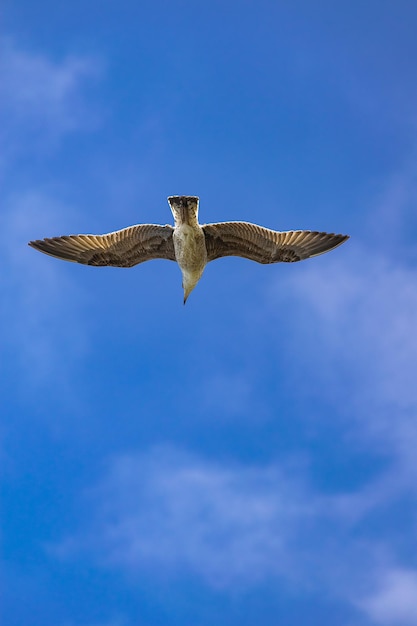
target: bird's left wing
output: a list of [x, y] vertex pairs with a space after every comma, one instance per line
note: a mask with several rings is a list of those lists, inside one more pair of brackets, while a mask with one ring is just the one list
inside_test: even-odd
[[203, 226], [208, 257], [208, 261], [227, 256], [240, 256], [264, 264], [280, 262], [295, 262], [324, 253], [340, 245], [350, 237], [344, 235], [306, 230], [282, 231], [274, 231], [251, 223], [241, 222], [225, 222], [223, 223], [208, 224]]
[[65, 260], [93, 266], [105, 266], [130, 267], [149, 260], [159, 258], [176, 261], [172, 235], [174, 228], [168, 225], [164, 226], [151, 224], [140, 224], [103, 235], [95, 235], [85, 234], [64, 236], [44, 239], [29, 242], [30, 246], [46, 254]]

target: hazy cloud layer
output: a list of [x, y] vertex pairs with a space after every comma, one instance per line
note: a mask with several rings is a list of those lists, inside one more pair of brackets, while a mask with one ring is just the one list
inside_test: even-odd
[[360, 604], [361, 608], [366, 612], [375, 624], [402, 626], [414, 626], [417, 622], [417, 570], [397, 569], [393, 568], [380, 572], [375, 589], [369, 597]]
[[[87, 83], [100, 74], [99, 64], [92, 59], [71, 55], [58, 61], [40, 53], [23, 50], [11, 39], [3, 38], [0, 42], [2, 53], [0, 63], [0, 111], [4, 136], [2, 142], [2, 161], [7, 173], [4, 177], [2, 210], [0, 216], [0, 231], [6, 234], [0, 251], [2, 299], [0, 314], [3, 329], [8, 329], [1, 336], [2, 349], [7, 358], [7, 372], [18, 371], [19, 384], [28, 385], [46, 383], [51, 372], [57, 372], [63, 383], [71, 363], [85, 351], [86, 343], [82, 322], [77, 312], [77, 304], [85, 295], [74, 285], [57, 264], [49, 263], [27, 246], [28, 240], [68, 227], [76, 211], [59, 197], [60, 180], [44, 185], [40, 179], [34, 184], [30, 179], [39, 157], [46, 151], [52, 154], [57, 146], [56, 140], [66, 133], [91, 128], [91, 111], [85, 104], [82, 93]], [[29, 176], [19, 162], [18, 157], [29, 158]], [[78, 326], [75, 332], [66, 326], [68, 320], [77, 320]]]
[[[195, 575], [217, 591], [244, 590], [260, 584], [289, 585], [295, 589], [328, 595], [338, 598], [374, 618], [385, 601], [391, 606], [391, 624], [395, 623], [395, 604], [391, 597], [393, 590], [379, 579], [388, 545], [370, 539], [361, 527], [367, 515], [385, 504], [371, 499], [372, 488], [354, 493], [322, 495], [307, 482], [305, 468], [294, 466], [248, 466], [240, 464], [212, 462], [171, 447], [157, 447], [145, 454], [127, 455], [114, 459], [101, 483], [84, 494], [84, 506], [88, 503], [89, 528], [55, 546], [52, 552], [61, 558], [90, 558], [100, 567], [121, 569], [130, 578], [149, 574], [159, 578]], [[395, 593], [408, 594], [409, 579], [398, 579]]]
[[[81, 537], [74, 541], [80, 550], [92, 548], [96, 558], [104, 564], [118, 566], [132, 573], [150, 569], [158, 576], [158, 570], [169, 571], [175, 576], [183, 569], [201, 577], [214, 587], [226, 587], [235, 583], [247, 584], [285, 570], [288, 557], [286, 545], [291, 535], [292, 520], [302, 514], [308, 518], [311, 514], [311, 503], [304, 503], [300, 495], [290, 497], [290, 486], [276, 468], [261, 468], [229, 467], [210, 463], [172, 448], [158, 448], [145, 455], [125, 456], [114, 460], [104, 481], [87, 496], [95, 503], [93, 531], [86, 541]], [[71, 540], [68, 548], [73, 549]]]
[[7, 327], [7, 333], [2, 334], [3, 350], [10, 354], [8, 367], [17, 367], [22, 376], [21, 381], [24, 385], [45, 384], [51, 373], [61, 373], [64, 380], [74, 360], [86, 352], [87, 340], [77, 303], [86, 297], [82, 292], [55, 263], [45, 263], [45, 259], [28, 247], [27, 243], [33, 237], [33, 233], [41, 231], [43, 227], [46, 232], [53, 223], [66, 223], [72, 210], [60, 204], [59, 200], [43, 193], [27, 192], [12, 197], [0, 217], [0, 229], [8, 234], [0, 253], [1, 266], [8, 269], [0, 275], [3, 298], [0, 313], [3, 327]]
[[[312, 353], [317, 367], [309, 368], [310, 394], [315, 385], [326, 390], [326, 398], [334, 403], [334, 412], [348, 420], [360, 437], [369, 437], [391, 451], [403, 463], [408, 462], [416, 469], [414, 453], [417, 436], [416, 420], [417, 406], [417, 389], [414, 383], [417, 360], [417, 338], [414, 330], [417, 313], [416, 270], [353, 243], [348, 253], [325, 265], [311, 265], [286, 286], [294, 298], [293, 305], [296, 311], [297, 331], [293, 325], [292, 344], [296, 351], [302, 343], [308, 360], [301, 364], [300, 377], [309, 366]], [[343, 406], [337, 405], [341, 397], [344, 401]]]
[[102, 67], [97, 60], [85, 57], [70, 55], [62, 60], [52, 59], [38, 52], [31, 52], [18, 47], [12, 39], [2, 38], [0, 42], [0, 113], [2, 120], [2, 138], [3, 150], [2, 161], [6, 166], [16, 155], [42, 153], [54, 147], [61, 136], [76, 130], [89, 130], [97, 126], [97, 112], [93, 115], [82, 94], [90, 83], [100, 75]]

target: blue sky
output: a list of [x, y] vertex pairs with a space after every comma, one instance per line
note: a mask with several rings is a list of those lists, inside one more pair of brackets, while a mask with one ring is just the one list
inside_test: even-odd
[[[417, 386], [417, 247], [417, 73], [416, 7], [414, 2], [211, 1], [73, 2], [6, 0], [3, 7], [0, 65], [2, 231], [0, 332], [1, 584], [0, 616], [6, 626], [85, 626], [264, 625], [414, 626], [417, 622]], [[186, 305], [182, 304], [181, 276], [177, 265], [157, 260], [129, 270], [85, 267], [44, 256], [27, 247], [27, 240], [70, 233], [104, 233], [136, 223], [171, 223], [167, 195], [200, 195], [200, 222], [247, 220], [278, 230], [301, 228], [351, 234], [349, 242], [333, 252], [295, 265], [262, 266], [232, 257], [211, 263]]]

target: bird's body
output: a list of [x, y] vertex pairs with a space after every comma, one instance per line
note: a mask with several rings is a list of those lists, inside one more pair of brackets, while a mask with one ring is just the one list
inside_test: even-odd
[[198, 225], [194, 227], [187, 224], [182, 224], [175, 228], [173, 235], [173, 240], [176, 259], [182, 273], [183, 278], [184, 300], [186, 299], [201, 277], [207, 262], [207, 254], [203, 229]]
[[173, 237], [173, 241], [176, 260], [181, 270], [183, 279], [184, 301], [185, 302], [189, 294], [196, 285], [201, 277], [207, 262], [207, 253], [203, 228], [198, 224], [198, 198], [194, 197], [186, 197], [186, 200], [181, 201], [174, 197], [170, 197], [169, 200], [175, 222]]
[[285, 231], [274, 231], [247, 222], [229, 222], [201, 225], [198, 221], [198, 210], [199, 198], [194, 196], [172, 196], [168, 198], [175, 222], [175, 226], [150, 224], [141, 224], [103, 235], [74, 235], [50, 238], [28, 242], [29, 245], [47, 254], [66, 260], [89, 265], [102, 266], [131, 267], [145, 261], [158, 258], [176, 261], [181, 269], [183, 279], [184, 303], [200, 279], [208, 262], [224, 256], [239, 256], [265, 264], [280, 262], [293, 262], [316, 256], [333, 249], [347, 240], [348, 236], [307, 230]]

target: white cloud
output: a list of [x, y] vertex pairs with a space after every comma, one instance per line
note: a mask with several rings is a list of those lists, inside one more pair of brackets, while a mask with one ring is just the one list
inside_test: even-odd
[[77, 551], [93, 551], [95, 559], [108, 566], [115, 566], [132, 573], [151, 570], [154, 575], [171, 573], [175, 576], [188, 572], [200, 577], [213, 587], [222, 588], [232, 585], [251, 585], [271, 576], [282, 575], [291, 577], [291, 549], [295, 524], [299, 529], [300, 519], [308, 526], [310, 518], [316, 514], [314, 501], [304, 498], [302, 487], [295, 484], [276, 467], [260, 467], [229, 466], [209, 462], [170, 448], [154, 448], [149, 454], [116, 458], [101, 485], [87, 494], [87, 500], [94, 503], [95, 509], [91, 533], [63, 542], [58, 549], [60, 556], [74, 555]]
[[[89, 507], [89, 530], [64, 540], [51, 551], [61, 558], [72, 558], [87, 555], [103, 567], [118, 568], [131, 576], [151, 574], [156, 577], [177, 577], [192, 574], [214, 589], [243, 589], [265, 583], [292, 585], [299, 589], [322, 590], [346, 598], [361, 581], [365, 563], [371, 563], [373, 548], [363, 539], [351, 539], [348, 532], [376, 503], [363, 503], [369, 494], [341, 494], [323, 496], [303, 481], [301, 468], [281, 467], [276, 464], [247, 467], [241, 464], [214, 463], [172, 448], [157, 447], [147, 454], [122, 456], [114, 459], [107, 474], [99, 485], [84, 494]], [[359, 572], [352, 581], [352, 569]]]
[[[49, 548], [50, 553], [61, 559], [90, 559], [100, 567], [119, 570], [135, 582], [143, 576], [172, 580], [191, 575], [213, 589], [225, 593], [243, 592], [259, 585], [272, 589], [290, 589], [297, 594], [312, 594], [342, 602], [378, 623], [386, 608], [391, 620], [382, 623], [411, 625], [416, 605], [412, 598], [417, 576], [380, 576], [381, 566], [392, 560], [393, 549], [387, 536], [374, 537], [366, 531], [366, 518], [385, 510], [390, 498], [383, 476], [355, 492], [322, 494], [307, 480], [308, 468], [293, 461], [250, 466], [229, 462], [214, 462], [171, 447], [153, 447], [148, 453], [124, 455], [114, 458], [102, 480], [83, 494], [83, 506], [77, 505], [82, 517], [87, 506], [87, 524], [76, 534]], [[372, 593], [364, 594], [363, 589], [376, 589]], [[395, 622], [395, 615], [406, 620]]]
[[405, 569], [390, 569], [380, 573], [376, 590], [365, 599], [360, 602], [359, 606], [365, 611], [375, 624], [398, 626], [415, 626], [417, 623], [417, 570]]
[[414, 330], [417, 317], [417, 269], [406, 266], [375, 251], [350, 242], [343, 255], [326, 258], [327, 263], [311, 263], [301, 272], [287, 280], [283, 291], [281, 281], [279, 288], [271, 290], [270, 296], [275, 310], [277, 302], [285, 290], [286, 306], [291, 308], [292, 317], [284, 321], [291, 329], [285, 349], [301, 356], [297, 361], [297, 371], [292, 370], [291, 375], [299, 380], [304, 392], [312, 393], [315, 388], [323, 389], [326, 401], [333, 403], [334, 412], [354, 426], [357, 436], [390, 450], [396, 457], [414, 464], [414, 452], [417, 441], [416, 417], [417, 411], [417, 388], [415, 384], [415, 369], [417, 361], [417, 335]]

